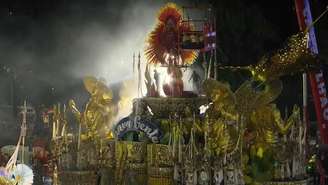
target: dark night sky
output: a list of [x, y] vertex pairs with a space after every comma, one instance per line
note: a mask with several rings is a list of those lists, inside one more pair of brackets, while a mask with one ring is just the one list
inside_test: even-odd
[[[9, 67], [14, 70], [17, 77], [17, 93], [21, 100], [26, 97], [34, 104], [44, 103], [49, 104], [59, 101], [63, 101], [70, 97], [77, 96], [81, 90], [81, 80], [84, 75], [98, 75], [112, 82], [118, 82], [124, 76], [128, 76], [129, 70], [124, 70], [127, 65], [125, 60], [131, 60], [132, 52], [143, 51], [141, 44], [146, 33], [150, 31], [156, 11], [159, 7], [169, 1], [141, 1], [127, 0], [123, 1], [105, 0], [28, 0], [2, 0], [0, 4], [0, 63]], [[243, 3], [247, 6], [257, 6], [260, 14], [264, 15], [267, 21], [272, 24], [282, 40], [298, 31], [297, 21], [294, 8], [293, 0], [275, 0], [271, 1], [255, 0], [244, 0]], [[312, 1], [314, 8], [314, 17], [325, 8], [323, 0]], [[322, 22], [328, 22], [326, 16]], [[324, 34], [319, 29], [318, 34]]]

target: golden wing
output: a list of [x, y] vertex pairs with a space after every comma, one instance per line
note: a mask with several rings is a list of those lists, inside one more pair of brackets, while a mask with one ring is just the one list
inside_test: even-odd
[[90, 94], [94, 94], [95, 92], [99, 93], [97, 94], [102, 96], [100, 97], [105, 100], [111, 100], [113, 96], [112, 92], [103, 81], [99, 80], [94, 77], [90, 76], [88, 76], [83, 79], [83, 82], [86, 89]]
[[85, 87], [87, 91], [91, 94], [94, 92], [97, 86], [97, 84], [98, 80], [96, 78], [91, 76], [88, 76], [84, 78], [83, 81]]
[[229, 85], [212, 79], [206, 79], [203, 85], [203, 88], [206, 94], [213, 102], [214, 107], [215, 111], [220, 112], [222, 115], [233, 119], [235, 116], [236, 112], [235, 108], [236, 104], [236, 99], [234, 94], [231, 90]]
[[249, 113], [253, 111], [256, 106], [256, 100], [258, 97], [258, 93], [253, 89], [251, 81], [245, 81], [235, 92], [236, 102], [238, 102], [237, 109], [239, 113], [244, 115]]
[[256, 101], [256, 104], [259, 106], [267, 105], [271, 103], [278, 98], [278, 97], [281, 93], [283, 88], [282, 82], [279, 80], [274, 80], [265, 83], [265, 87], [264, 90], [259, 92], [259, 95]]

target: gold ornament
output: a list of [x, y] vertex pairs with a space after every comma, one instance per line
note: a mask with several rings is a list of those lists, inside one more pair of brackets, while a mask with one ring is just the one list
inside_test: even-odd
[[93, 77], [86, 77], [83, 82], [86, 89], [90, 94], [90, 98], [87, 104], [86, 104], [84, 112], [81, 113], [76, 106], [74, 100], [69, 100], [69, 106], [71, 110], [74, 114], [77, 119], [80, 123], [82, 125], [86, 127], [86, 133], [82, 134], [82, 140], [91, 139], [97, 137], [105, 137], [108, 133], [106, 127], [110, 126], [113, 114], [112, 93], [103, 82]]
[[234, 94], [231, 90], [229, 85], [212, 79], [209, 79], [204, 82], [203, 87], [204, 90], [208, 97], [212, 100], [213, 104], [213, 109], [218, 113], [227, 118], [232, 119], [236, 119], [236, 99]]
[[222, 69], [239, 70], [246, 70], [250, 72], [254, 80], [258, 81], [267, 82], [278, 79], [283, 76], [290, 75], [311, 69], [315, 69], [320, 65], [316, 58], [316, 55], [310, 51], [307, 47], [308, 39], [308, 35], [307, 31], [290, 36], [286, 43], [282, 48], [275, 51], [270, 54], [264, 56], [259, 60], [257, 64], [248, 66], [224, 66], [218, 67]]
[[256, 65], [248, 67], [254, 78], [260, 81], [269, 81], [280, 78], [282, 76], [286, 75], [290, 75], [307, 69], [312, 68], [318, 65], [315, 59], [315, 55], [307, 48], [308, 38], [308, 34], [304, 32], [299, 33], [294, 35], [289, 38], [286, 45], [282, 48], [276, 51], [271, 55], [262, 57], [260, 61]]

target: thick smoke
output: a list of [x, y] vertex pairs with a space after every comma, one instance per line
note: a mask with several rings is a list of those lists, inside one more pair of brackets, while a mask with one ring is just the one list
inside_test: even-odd
[[[105, 79], [109, 86], [113, 87], [114, 92], [118, 92], [118, 99], [122, 101], [136, 97], [136, 83], [127, 90], [119, 89], [125, 85], [116, 85], [124, 82], [129, 83], [135, 79], [137, 75], [132, 72], [132, 55], [141, 53], [142, 75], [143, 77], [146, 61], [143, 53], [147, 34], [154, 28], [158, 9], [169, 1], [135, 1], [131, 0], [123, 1], [103, 0], [94, 2], [85, 0], [78, 1], [59, 1], [53, 7], [49, 6], [45, 9], [31, 9], [23, 10], [18, 8], [4, 9], [7, 13], [0, 23], [0, 58], [1, 64], [11, 69], [10, 79], [15, 79], [14, 87], [17, 104], [22, 104], [25, 99], [34, 106], [39, 106], [43, 104], [48, 107], [58, 102], [65, 103], [71, 98], [75, 99], [81, 110], [88, 98], [88, 94], [84, 89], [82, 81], [83, 77], [90, 75]], [[131, 105], [120, 107], [118, 117], [126, 116], [131, 109]], [[1, 87], [0, 97], [6, 92], [11, 93], [12, 89], [10, 89], [12, 81], [8, 81], [7, 85]], [[173, 1], [179, 4], [187, 4], [187, 1]], [[9, 75], [2, 71], [0, 75]], [[125, 92], [132, 92], [131, 95]]]
[[[165, 2], [155, 1], [140, 1], [136, 2], [132, 1], [117, 2], [108, 0], [97, 3], [81, 0], [80, 2], [74, 1], [60, 4], [48, 14], [42, 15], [35, 17], [31, 14], [12, 9], [9, 16], [9, 9], [6, 19], [0, 23], [0, 48], [1, 50], [0, 55], [1, 63], [11, 68], [17, 78], [17, 85], [16, 89], [21, 101], [26, 98], [32, 101], [36, 104], [51, 104], [57, 101], [63, 101], [67, 97], [71, 96], [74, 91], [81, 91], [81, 80], [84, 76], [91, 75], [104, 78], [110, 83], [116, 83], [133, 77], [132, 72], [132, 56], [134, 52], [143, 54], [144, 44], [147, 33], [151, 28], [155, 20], [156, 11]], [[143, 55], [142, 59], [144, 63]]]

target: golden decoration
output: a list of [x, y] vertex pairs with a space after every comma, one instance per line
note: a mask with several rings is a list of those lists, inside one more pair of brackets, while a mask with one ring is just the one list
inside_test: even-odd
[[275, 52], [270, 56], [266, 56], [262, 57], [258, 64], [254, 66], [250, 66], [250, 70], [254, 78], [261, 81], [268, 81], [272, 80], [277, 79], [282, 76], [289, 74], [293, 74], [307, 69], [316, 65], [315, 58], [314, 54], [310, 52], [311, 51], [307, 48], [308, 38], [308, 33], [301, 32], [292, 36], [288, 39], [287, 44], [282, 48]]
[[[260, 84], [255, 86], [252, 81], [246, 81], [234, 92], [232, 92], [229, 86], [223, 83], [209, 79], [204, 82], [204, 91], [211, 100], [213, 104], [211, 113], [213, 118], [208, 121], [212, 122], [213, 132], [210, 133], [209, 141], [211, 149], [218, 155], [238, 150], [239, 144], [253, 143], [254, 150], [256, 151], [254, 155], [263, 156], [262, 154], [268, 149], [271, 149], [277, 146], [280, 141], [278, 136], [279, 134], [286, 135], [289, 131], [292, 125], [299, 122], [299, 108], [295, 106], [291, 115], [286, 121], [281, 118], [280, 112], [272, 102], [278, 97], [282, 90], [282, 84], [280, 80], [274, 80]], [[231, 125], [227, 125], [227, 120], [234, 120], [235, 122]], [[214, 113], [220, 113], [217, 115]]]
[[[115, 154], [116, 160], [116, 184], [145, 184], [147, 180], [147, 175], [146, 177], [147, 172], [146, 167], [147, 169], [146, 160], [146, 151], [147, 153], [146, 143], [140, 142], [117, 141], [116, 144]], [[128, 173], [132, 173], [136, 175], [131, 175]]]
[[13, 185], [16, 183], [13, 181], [11, 181], [4, 177], [1, 177], [0, 175], [0, 185]]
[[219, 113], [225, 117], [231, 119], [236, 119], [236, 98], [234, 94], [231, 90], [229, 85], [212, 79], [209, 79], [204, 82], [203, 87], [204, 90], [208, 97], [213, 101], [213, 105], [215, 112]]
[[319, 66], [319, 62], [316, 58], [316, 54], [312, 53], [307, 47], [308, 39], [308, 33], [305, 31], [291, 36], [286, 43], [282, 48], [272, 52], [272, 54], [261, 57], [257, 64], [252, 65], [248, 66], [220, 66], [219, 68], [223, 69], [238, 70], [246, 70], [250, 72], [254, 80], [263, 82], [267, 82], [278, 79], [283, 76], [287, 75], [291, 75], [308, 70], [315, 69]]
[[86, 104], [84, 112], [81, 113], [76, 106], [74, 100], [69, 100], [69, 107], [79, 122], [81, 124], [86, 127], [86, 133], [80, 137], [84, 140], [89, 139], [97, 137], [105, 138], [108, 133], [106, 127], [110, 126], [113, 115], [113, 110], [114, 106], [112, 102], [112, 91], [101, 81], [93, 77], [86, 77], [83, 82], [86, 89], [90, 94], [90, 98], [87, 104]]
[[212, 132], [210, 132], [208, 144], [210, 149], [213, 150], [216, 156], [221, 156], [227, 153], [229, 153], [233, 150], [235, 146], [234, 145], [236, 141], [236, 138], [232, 138], [231, 136], [234, 135], [228, 127], [224, 122], [223, 120], [219, 119], [214, 123]]
[[160, 167], [171, 167], [174, 165], [173, 161], [172, 154], [170, 151], [169, 145], [155, 144], [148, 144], [147, 147], [147, 164], [150, 168], [151, 166]]

